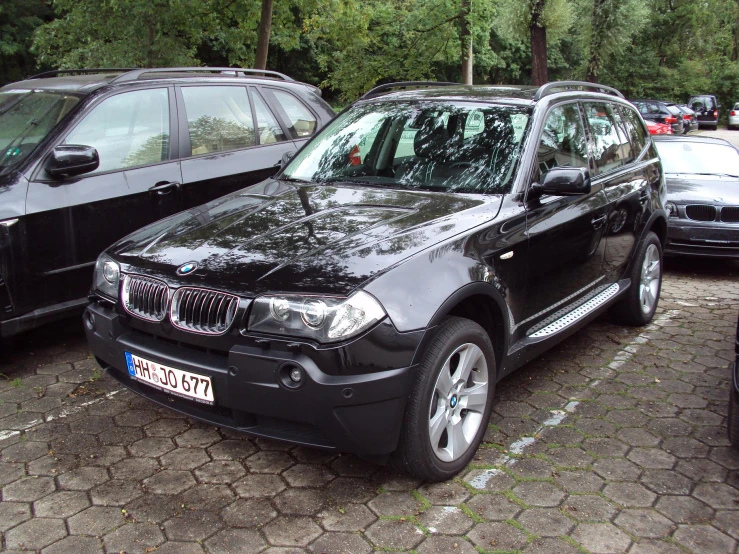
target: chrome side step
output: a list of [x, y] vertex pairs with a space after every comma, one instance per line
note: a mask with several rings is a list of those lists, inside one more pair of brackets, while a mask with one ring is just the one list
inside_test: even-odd
[[621, 287], [618, 283], [614, 283], [584, 303], [555, 320], [544, 327], [528, 335], [528, 338], [543, 338], [555, 334], [590, 314], [611, 299], [621, 291]]

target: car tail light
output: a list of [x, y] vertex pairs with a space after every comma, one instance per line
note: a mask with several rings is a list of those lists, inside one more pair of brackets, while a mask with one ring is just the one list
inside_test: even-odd
[[360, 150], [358, 145], [355, 145], [352, 149], [349, 154], [349, 164], [352, 166], [357, 166], [362, 164], [361, 155]]
[[669, 116], [665, 118], [665, 123], [668, 124], [672, 124], [677, 123], [678, 119], [674, 116]]
[[693, 116], [685, 114], [687, 115], [683, 115], [683, 119], [688, 121], [692, 120], [692, 117]]
[[731, 110], [730, 112], [730, 116], [736, 116], [736, 112], [735, 110]]
[[716, 111], [713, 111], [713, 117], [718, 118], [719, 114], [718, 110], [714, 110]]

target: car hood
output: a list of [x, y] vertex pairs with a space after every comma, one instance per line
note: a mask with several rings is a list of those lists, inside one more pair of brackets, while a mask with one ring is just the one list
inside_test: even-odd
[[739, 205], [739, 179], [717, 176], [705, 176], [681, 174], [666, 174], [667, 200], [677, 204], [699, 204], [703, 203], [720, 206], [725, 205]]
[[[502, 197], [498, 196], [407, 191], [350, 185], [305, 185], [270, 180], [153, 224], [127, 237], [109, 249], [108, 253], [121, 262], [123, 271], [136, 272], [162, 278], [172, 286], [191, 285], [219, 289], [247, 296], [273, 291], [346, 295], [364, 282], [418, 252], [494, 218], [500, 208]], [[177, 276], [176, 269], [188, 262], [195, 262], [197, 269], [184, 276]]]

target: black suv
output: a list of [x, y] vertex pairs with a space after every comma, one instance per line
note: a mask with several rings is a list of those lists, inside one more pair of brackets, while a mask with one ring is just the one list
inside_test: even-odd
[[89, 343], [100, 364], [119, 382], [155, 402], [208, 422], [294, 443], [352, 452], [381, 463], [392, 456], [397, 465], [426, 480], [451, 478], [471, 460], [486, 429], [497, 381], [571, 334], [609, 308], [620, 321], [641, 326], [653, 318], [660, 294], [662, 250], [666, 235], [665, 186], [660, 161], [639, 113], [613, 88], [568, 81], [541, 87], [444, 86], [396, 91], [389, 84], [369, 92], [309, 141], [275, 178], [159, 222], [122, 239], [98, 258], [93, 287], [94, 300], [83, 316]]
[[225, 68], [175, 68], [169, 69], [53, 71], [0, 88], [0, 337], [6, 337], [85, 308], [93, 267], [100, 252], [117, 240], [144, 225], [256, 183], [276, 173], [284, 153], [293, 153], [335, 114], [320, 97], [320, 90], [275, 72]]
[[699, 95], [690, 97], [687, 104], [690, 108], [696, 112], [699, 126], [706, 126], [714, 130], [718, 129], [719, 111], [721, 107], [716, 96], [712, 95]]

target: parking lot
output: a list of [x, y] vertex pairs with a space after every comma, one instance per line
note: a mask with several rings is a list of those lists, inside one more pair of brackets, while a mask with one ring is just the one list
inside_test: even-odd
[[524, 551], [528, 553], [625, 552], [647, 554], [736, 552], [739, 536], [739, 454], [728, 447], [725, 425], [736, 316], [739, 311], [739, 263], [668, 261], [659, 313], [645, 329], [622, 328], [602, 318], [499, 384], [489, 430], [472, 466], [455, 481], [430, 486], [352, 457], [264, 441], [194, 422], [123, 391], [90, 358], [79, 322], [66, 322], [20, 337], [0, 365], [0, 486], [0, 526], [6, 551], [42, 550], [51, 553], [123, 552], [246, 553], [413, 551], [424, 553]]

